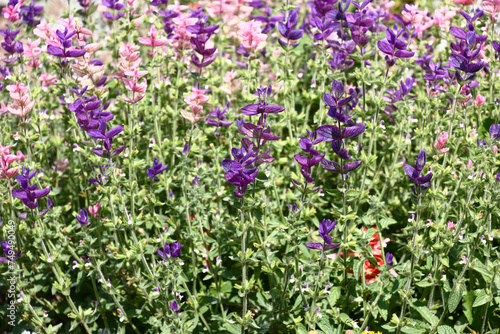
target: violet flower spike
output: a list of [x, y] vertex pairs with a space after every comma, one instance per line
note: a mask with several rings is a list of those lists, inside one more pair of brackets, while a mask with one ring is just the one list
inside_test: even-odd
[[154, 161], [153, 166], [147, 170], [147, 175], [150, 179], [154, 179], [155, 182], [159, 181], [159, 180], [156, 176], [166, 170], [168, 166], [168, 164], [164, 166], [163, 167], [162, 163], [159, 163], [158, 158], [155, 158]]
[[87, 210], [84, 208], [80, 210], [80, 216], [77, 215], [76, 218], [78, 221], [82, 226], [82, 227], [86, 227], [88, 224], [89, 223], [88, 214]]
[[0, 262], [4, 263], [7, 262], [15, 262], [21, 253], [21, 250], [14, 254], [14, 250], [13, 250], [9, 241], [1, 241], [2, 250], [5, 255], [5, 257], [0, 257]]
[[[413, 192], [417, 195], [422, 190], [429, 188], [431, 180], [434, 174], [431, 172], [424, 176], [420, 175], [424, 168], [426, 163], [426, 155], [425, 151], [421, 150], [417, 158], [415, 168], [407, 164], [404, 165], [404, 170], [407, 175], [416, 185]], [[417, 194], [417, 184], [419, 191]]]
[[179, 240], [176, 242], [171, 244], [165, 243], [163, 250], [159, 249], [157, 249], [157, 251], [158, 255], [163, 259], [168, 261], [169, 257], [174, 258], [178, 258], [180, 254], [180, 250], [182, 246]]
[[337, 248], [341, 243], [332, 243], [332, 237], [328, 235], [332, 231], [336, 224], [336, 220], [332, 221], [329, 219], [324, 219], [319, 225], [319, 232], [320, 236], [323, 240], [323, 243], [305, 243], [306, 247], [313, 249], [320, 249], [324, 252], [325, 250]]
[[385, 58], [386, 62], [389, 67], [393, 66], [398, 58], [411, 58], [415, 53], [410, 51], [406, 51], [408, 44], [406, 41], [409, 37], [409, 33], [403, 28], [398, 30], [398, 26], [395, 24], [393, 29], [388, 28], [386, 31], [386, 38], [382, 40], [378, 41], [377, 45], [380, 51], [386, 54]]

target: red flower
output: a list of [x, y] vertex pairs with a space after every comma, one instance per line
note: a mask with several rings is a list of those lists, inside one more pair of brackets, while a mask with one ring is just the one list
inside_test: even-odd
[[[368, 260], [365, 260], [364, 268], [365, 278], [366, 283], [372, 283], [376, 281], [376, 277], [382, 272], [378, 268], [379, 266], [384, 264], [382, 253], [381, 246], [378, 233], [373, 235], [372, 240], [367, 245], [371, 247], [373, 256], [374, 256], [378, 264], [375, 264]], [[360, 253], [348, 252], [349, 256], [360, 257]], [[353, 273], [353, 271], [349, 269], [348, 273]], [[369, 230], [365, 226], [364, 231]], [[373, 229], [377, 229], [376, 227], [372, 227]]]

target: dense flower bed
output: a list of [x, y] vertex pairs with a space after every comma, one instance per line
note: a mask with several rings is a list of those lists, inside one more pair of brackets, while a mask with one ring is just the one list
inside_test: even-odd
[[211, 0], [195, 3], [131, 0], [80, 0], [53, 19], [40, 3], [10, 0], [3, 10], [0, 124], [0, 232], [1, 247], [0, 331], [18, 333], [285, 333], [495, 333], [500, 328], [499, 222], [500, 163], [497, 146], [500, 135], [498, 88], [500, 48], [497, 24], [500, 1], [458, 0], [422, 5], [373, 0], [317, 0], [280, 3], [262, 0]]

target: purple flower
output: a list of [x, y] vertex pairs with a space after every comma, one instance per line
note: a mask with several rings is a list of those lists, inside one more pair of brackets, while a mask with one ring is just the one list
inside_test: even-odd
[[174, 302], [169, 302], [169, 307], [172, 312], [176, 313], [180, 313], [183, 312], [179, 310], [178, 305], [176, 301], [172, 301]]
[[36, 208], [39, 204], [36, 200], [43, 197], [47, 196], [51, 190], [51, 188], [40, 189], [36, 186], [30, 186], [29, 182], [34, 176], [38, 170], [33, 171], [35, 172], [30, 173], [29, 169], [22, 168], [22, 173], [16, 176], [16, 178], [20, 183], [22, 189], [12, 189], [12, 195], [17, 198], [23, 201], [26, 206], [32, 210]]
[[412, 98], [416, 97], [413, 95], [409, 95], [417, 79], [412, 78], [408, 78], [404, 81], [400, 81], [400, 89], [396, 90], [392, 88], [387, 90], [384, 96], [387, 103], [385, 108], [384, 112], [389, 118], [391, 122], [395, 122], [393, 115], [393, 113], [397, 110], [396, 103], [403, 100], [406, 96]]
[[147, 176], [151, 179], [155, 178], [154, 179], [155, 182], [159, 181], [159, 180], [156, 176], [166, 170], [168, 166], [168, 164], [164, 166], [160, 163], [158, 162], [158, 158], [155, 158], [154, 161], [153, 166], [147, 170]]
[[185, 143], [184, 147], [182, 152], [178, 152], [183, 156], [187, 156], [189, 154], [191, 146], [187, 143]]
[[209, 113], [213, 117], [208, 117], [206, 120], [207, 123], [211, 125], [216, 127], [215, 133], [216, 137], [220, 135], [219, 128], [221, 127], [225, 127], [229, 126], [233, 123], [231, 122], [226, 121], [226, 117], [225, 113], [226, 113], [228, 108], [230, 108], [230, 102], [228, 101], [226, 105], [222, 111], [221, 111], [220, 107], [215, 107], [217, 108]]
[[475, 78], [477, 72], [484, 68], [485, 65], [483, 61], [476, 61], [479, 57], [482, 46], [482, 43], [476, 48], [477, 44], [487, 40], [487, 36], [480, 36], [475, 33], [474, 21], [479, 17], [483, 16], [485, 14], [480, 10], [476, 10], [476, 14], [474, 14], [474, 10], [470, 15], [464, 12], [460, 12], [463, 17], [467, 20], [466, 28], [467, 30], [454, 26], [450, 27], [449, 31], [451, 35], [458, 39], [457, 43], [451, 43], [451, 52], [449, 66], [456, 68], [455, 76], [459, 83], [469, 82]]
[[193, 63], [196, 67], [201, 68], [205, 67], [212, 63], [217, 57], [216, 48], [206, 48], [206, 44], [212, 35], [219, 27], [218, 25], [214, 26], [207, 26], [208, 16], [202, 16], [195, 25], [187, 26], [186, 30], [192, 34], [190, 41], [194, 51], [201, 56], [201, 60], [193, 52], [191, 55], [191, 59]]
[[[250, 157], [255, 153], [251, 150], [246, 156], [239, 161], [228, 159], [222, 159], [222, 167], [226, 172], [224, 176], [225, 180], [231, 184], [237, 186], [237, 190], [234, 191], [234, 193], [237, 198], [241, 198], [245, 195], [248, 184], [253, 183], [259, 171], [256, 167], [250, 168], [244, 168], [252, 163], [257, 159]], [[242, 147], [241, 151], [244, 152], [244, 148]], [[234, 151], [232, 151], [233, 155], [234, 157]]]
[[500, 138], [500, 124], [494, 125], [496, 124], [492, 124], [489, 129], [490, 138], [492, 139], [496, 139]]
[[251, 116], [256, 115], [260, 115], [261, 117], [266, 114], [275, 114], [283, 112], [286, 108], [276, 105], [269, 105], [268, 102], [274, 95], [272, 91], [272, 86], [262, 87], [258, 88], [254, 95], [257, 95], [259, 100], [257, 104], [250, 104], [242, 108], [241, 111], [244, 115]]
[[4, 263], [7, 262], [12, 262], [16, 261], [19, 256], [21, 252], [22, 251], [18, 251], [16, 254], [13, 250], [9, 241], [1, 241], [1, 245], [4, 253], [6, 257], [0, 257], [0, 262]]
[[124, 131], [124, 126], [120, 125], [113, 128], [106, 132], [106, 123], [102, 117], [99, 121], [99, 129], [92, 129], [87, 131], [87, 134], [91, 137], [99, 139], [102, 139], [104, 149], [93, 148], [93, 152], [97, 155], [103, 157], [116, 156], [120, 154], [124, 149], [125, 145], [115, 149], [112, 149], [112, 144], [113, 138], [119, 134]]
[[77, 215], [76, 217], [78, 221], [82, 226], [83, 227], [87, 226], [89, 222], [88, 217], [88, 213], [86, 209], [85, 208], [80, 210], [80, 216]]
[[[431, 172], [424, 176], [420, 176], [421, 173], [426, 163], [426, 155], [425, 151], [421, 150], [417, 158], [415, 168], [407, 164], [404, 165], [404, 170], [407, 175], [411, 180], [417, 184], [419, 189], [423, 190], [427, 189], [430, 185], [430, 181], [433, 177], [433, 173]], [[417, 195], [416, 189], [417, 191], [416, 185], [414, 191]]]
[[157, 248], [157, 252], [160, 257], [165, 260], [168, 260], [170, 255], [171, 258], [175, 258], [179, 257], [180, 253], [180, 250], [182, 246], [180, 242], [179, 241], [171, 244], [165, 242], [164, 249], [162, 250]]
[[406, 41], [409, 37], [409, 33], [403, 28], [399, 29], [396, 23], [393, 29], [387, 28], [386, 33], [386, 38], [382, 40], [378, 41], [377, 45], [380, 51], [386, 54], [385, 59], [388, 66], [393, 66], [397, 58], [411, 58], [415, 53], [410, 51], [406, 51], [408, 44]]
[[262, 33], [266, 34], [273, 29], [274, 29], [277, 23], [285, 18], [283, 14], [272, 16], [271, 14], [271, 10], [269, 6], [266, 6], [265, 16], [256, 16], [252, 18], [258, 21], [265, 23], [265, 25], [263, 29], [262, 28]]
[[36, 17], [40, 15], [44, 8], [43, 6], [37, 6], [35, 5], [35, 1], [32, 1], [29, 6], [25, 6], [25, 5], [20, 7], [20, 11], [22, 14], [23, 19], [23, 23], [24, 23], [31, 27], [38, 25], [41, 22]]
[[195, 175], [195, 177], [192, 182], [193, 185], [195, 186], [199, 186], [199, 179], [198, 175]]
[[329, 36], [334, 32], [335, 28], [334, 23], [329, 19], [325, 17], [321, 18], [316, 17], [312, 17], [311, 21], [311, 25], [315, 27], [320, 31], [314, 34], [314, 39], [317, 41], [325, 40], [326, 41]]
[[339, 246], [339, 243], [332, 243], [332, 237], [328, 235], [332, 231], [336, 224], [336, 220], [332, 221], [329, 219], [324, 219], [319, 225], [319, 233], [321, 238], [323, 239], [323, 243], [305, 243], [306, 247], [313, 249], [320, 249], [324, 252], [326, 250], [335, 248]]
[[301, 29], [294, 29], [298, 22], [297, 14], [300, 9], [289, 10], [289, 14], [287, 20], [284, 22], [278, 22], [277, 26], [279, 32], [284, 39], [278, 38], [278, 42], [283, 49], [294, 48], [301, 43], [297, 41], [303, 36], [304, 31]]
[[114, 11], [118, 11], [118, 13], [114, 15], [112, 13], [108, 12], [103, 12], [104, 17], [109, 20], [113, 21], [117, 20], [125, 15], [125, 13], [119, 11], [121, 11], [126, 6], [123, 4], [118, 2], [118, 0], [102, 0], [102, 5], [110, 9]]
[[393, 254], [392, 254], [388, 252], [385, 255], [385, 261], [386, 265], [391, 266], [394, 264], [393, 261]]
[[47, 45], [47, 52], [54, 56], [62, 58], [75, 58], [83, 56], [87, 51], [83, 49], [71, 49], [73, 40], [72, 38], [76, 32], [73, 30], [69, 31], [66, 27], [64, 31], [58, 30], [57, 29], [56, 33], [59, 38], [62, 48], [51, 45]]
[[[303, 175], [305, 183], [304, 185], [300, 182], [296, 180], [292, 179], [292, 183], [302, 192], [307, 191], [307, 184], [314, 183], [314, 178], [311, 177], [311, 168], [319, 163], [324, 159], [325, 153], [324, 152], [321, 156], [317, 150], [313, 149], [313, 145], [320, 143], [323, 139], [314, 139], [315, 135], [315, 132], [310, 132], [308, 129], [309, 137], [304, 137], [299, 140], [300, 148], [309, 156], [305, 156], [298, 154], [294, 155], [295, 160], [301, 165], [301, 174]], [[320, 187], [314, 187], [308, 191], [313, 192], [317, 191]]]

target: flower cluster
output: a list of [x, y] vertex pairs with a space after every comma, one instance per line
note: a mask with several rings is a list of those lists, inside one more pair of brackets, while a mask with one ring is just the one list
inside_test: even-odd
[[231, 152], [235, 160], [225, 159], [221, 163], [226, 172], [225, 180], [239, 188], [233, 192], [238, 199], [244, 196], [248, 185], [253, 183], [258, 173], [257, 168], [260, 164], [274, 162], [274, 158], [270, 154], [270, 150], [262, 152], [263, 147], [267, 141], [274, 141], [279, 139], [279, 136], [271, 134], [271, 130], [269, 126], [266, 127], [267, 114], [273, 114], [280, 113], [286, 109], [277, 105], [272, 105], [267, 102], [273, 97], [272, 87], [260, 87], [255, 93], [259, 99], [259, 103], [248, 105], [241, 109], [242, 114], [249, 116], [259, 115], [258, 123], [255, 125], [242, 119], [237, 121], [237, 126], [240, 132], [249, 138], [242, 138], [241, 143], [241, 149], [233, 148]]
[[[357, 92], [353, 89], [350, 90], [350, 95], [344, 98], [345, 90], [344, 85], [340, 82], [334, 80], [332, 84], [332, 94], [324, 93], [324, 102], [329, 108], [328, 115], [336, 121], [338, 125], [322, 125], [318, 127], [316, 133], [321, 140], [332, 143], [330, 144], [335, 154], [341, 159], [339, 163], [325, 159], [321, 160], [321, 164], [324, 169], [341, 174], [342, 178], [341, 183], [345, 183], [350, 172], [360, 167], [361, 161], [346, 162], [352, 158], [349, 154], [349, 150], [345, 148], [345, 140], [357, 137], [364, 132], [366, 127], [364, 124], [358, 125], [351, 119], [352, 115], [349, 114], [357, 103]], [[342, 123], [347, 127], [341, 127]]]
[[199, 89], [196, 87], [191, 90], [192, 93], [184, 98], [184, 100], [188, 105], [190, 109], [190, 112], [183, 109], [181, 111], [181, 115], [192, 124], [195, 124], [206, 119], [206, 116], [202, 116], [203, 114], [203, 105], [207, 103], [210, 97], [204, 94], [208, 93], [208, 90]]
[[59, 39], [59, 45], [53, 45], [51, 44], [47, 46], [47, 52], [57, 57], [64, 58], [75, 58], [83, 56], [87, 51], [84, 49], [79, 49], [75, 47], [72, 47], [73, 38], [76, 32], [73, 30], [69, 31], [66, 27], [64, 31], [58, 30], [57, 29], [56, 34]]
[[38, 207], [39, 204], [37, 200], [48, 195], [52, 188], [38, 189], [37, 186], [29, 184], [31, 179], [35, 176], [38, 170], [30, 173], [30, 170], [23, 167], [22, 169], [22, 173], [16, 176], [16, 178], [19, 182], [21, 189], [12, 189], [12, 195], [16, 198], [22, 200], [25, 205], [30, 209], [33, 210]]
[[308, 184], [314, 184], [314, 178], [311, 177], [312, 171], [312, 167], [316, 165], [322, 161], [326, 153], [321, 154], [313, 148], [313, 146], [323, 141], [322, 138], [315, 138], [317, 133], [307, 130], [309, 136], [301, 138], [299, 142], [301, 148], [303, 152], [307, 154], [307, 156], [296, 154], [294, 157], [297, 162], [301, 167], [301, 173], [304, 178], [304, 183], [294, 179], [291, 179], [293, 185], [297, 187], [303, 194], [315, 192], [319, 190], [318, 186], [308, 189]]
[[215, 134], [216, 136], [220, 136], [220, 133], [219, 128], [222, 127], [226, 127], [230, 126], [233, 122], [230, 122], [226, 121], [226, 115], [227, 109], [231, 106], [229, 100], [223, 110], [219, 109], [221, 108], [217, 106], [215, 110], [210, 112], [211, 117], [207, 117], [206, 122], [207, 123], [211, 125], [216, 127]]
[[196, 24], [187, 27], [187, 31], [192, 34], [190, 40], [193, 50], [201, 56], [201, 60], [198, 58], [200, 57], [193, 53], [191, 55], [191, 60], [196, 67], [201, 68], [207, 67], [210, 64], [217, 58], [216, 47], [207, 47], [207, 42], [208, 44], [210, 38], [215, 32], [219, 27], [218, 25], [211, 26], [207, 26], [208, 16], [204, 16], [198, 20]]
[[298, 22], [298, 18], [297, 15], [299, 10], [295, 9], [290, 11], [287, 18], [285, 22], [278, 22], [277, 27], [279, 32], [284, 39], [278, 37], [278, 41], [281, 47], [286, 50], [290, 48], [296, 48], [300, 43], [298, 40], [302, 38], [304, 32], [303, 29], [294, 29]]
[[430, 182], [434, 173], [430, 172], [422, 177], [421, 174], [425, 166], [426, 162], [426, 155], [425, 151], [421, 150], [417, 158], [415, 168], [407, 164], [404, 165], [404, 170], [408, 177], [415, 183], [414, 190], [415, 195], [419, 195], [423, 191], [430, 187]]
[[326, 250], [333, 249], [339, 246], [339, 243], [333, 243], [333, 238], [328, 234], [332, 231], [336, 224], [336, 220], [332, 221], [329, 219], [323, 219], [319, 224], [319, 236], [323, 239], [323, 243], [305, 243], [306, 247], [313, 249], [321, 249], [323, 253]]
[[481, 43], [487, 40], [487, 36], [476, 35], [474, 23], [478, 18], [483, 16], [484, 12], [478, 8], [475, 13], [473, 11], [470, 15], [462, 11], [460, 13], [467, 21], [467, 30], [454, 26], [450, 27], [449, 33], [459, 40], [457, 43], [451, 43], [451, 52], [449, 66], [456, 68], [455, 76], [460, 84], [469, 83], [469, 87], [475, 87], [478, 85], [472, 82], [476, 76], [476, 73], [485, 67], [484, 61], [478, 61], [481, 50], [481, 44], [476, 49], [477, 43]]
[[10, 113], [17, 116], [21, 117], [25, 117], [33, 108], [36, 102], [36, 100], [31, 101], [29, 95], [29, 88], [21, 83], [17, 82], [14, 85], [10, 85], [6, 87], [9, 92], [10, 96], [13, 100], [13, 103], [9, 103], [7, 107]]
[[411, 51], [407, 51], [406, 49], [408, 45], [406, 41], [410, 37], [408, 32], [403, 28], [398, 30], [398, 26], [395, 24], [393, 29], [388, 28], [386, 31], [386, 38], [377, 42], [379, 50], [386, 54], [385, 59], [388, 66], [390, 67], [394, 65], [397, 59], [402, 58], [411, 58], [415, 53]]
[[19, 161], [24, 161], [25, 157], [21, 151], [18, 151], [17, 154], [18, 155], [10, 154], [10, 149], [13, 145], [9, 145], [4, 147], [0, 143], [0, 179], [12, 179], [17, 175], [19, 171], [19, 167], [11, 167], [12, 162]]

